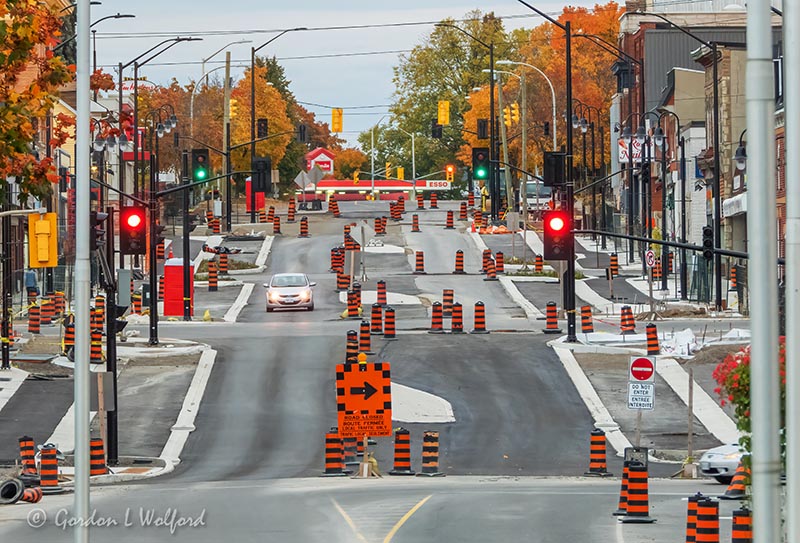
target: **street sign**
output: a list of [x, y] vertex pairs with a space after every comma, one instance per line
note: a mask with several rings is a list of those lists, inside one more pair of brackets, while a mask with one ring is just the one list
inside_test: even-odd
[[631, 357], [629, 367], [629, 381], [634, 382], [654, 382], [655, 366], [655, 361], [654, 357]]
[[635, 410], [650, 410], [654, 409], [654, 397], [655, 387], [654, 383], [642, 382], [628, 382], [628, 409]]
[[392, 436], [391, 390], [390, 363], [370, 363], [368, 364], [337, 364], [336, 369], [336, 392], [339, 432], [342, 437], [385, 436]]
[[655, 252], [652, 250], [647, 250], [645, 253], [645, 260], [647, 267], [652, 268], [655, 266], [656, 258]]

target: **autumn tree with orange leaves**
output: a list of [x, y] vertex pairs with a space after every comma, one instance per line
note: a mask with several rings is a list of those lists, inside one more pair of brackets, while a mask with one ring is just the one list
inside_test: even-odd
[[[73, 78], [74, 68], [67, 66], [61, 58], [54, 55], [52, 49], [59, 41], [61, 21], [47, 6], [26, 0], [2, 0], [0, 6], [0, 114], [0, 204], [11, 201], [12, 184], [16, 184], [19, 201], [24, 203], [31, 197], [41, 199], [51, 195], [51, 184], [58, 181], [51, 158], [39, 158], [33, 147], [38, 131], [37, 119], [44, 119], [57, 100], [57, 89]], [[51, 143], [60, 144], [57, 138]]]

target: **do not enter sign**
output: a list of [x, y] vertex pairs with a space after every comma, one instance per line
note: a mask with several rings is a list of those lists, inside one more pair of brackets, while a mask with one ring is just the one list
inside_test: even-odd
[[655, 360], [651, 357], [631, 357], [629, 368], [629, 381], [634, 382], [654, 382], [655, 366]]

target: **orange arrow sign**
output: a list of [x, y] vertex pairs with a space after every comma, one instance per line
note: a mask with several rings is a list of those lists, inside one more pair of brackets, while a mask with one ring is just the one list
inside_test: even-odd
[[389, 363], [373, 363], [369, 364], [340, 364], [336, 366], [336, 386], [339, 432], [343, 437], [386, 436], [392, 435], [391, 418], [391, 390], [390, 367]]

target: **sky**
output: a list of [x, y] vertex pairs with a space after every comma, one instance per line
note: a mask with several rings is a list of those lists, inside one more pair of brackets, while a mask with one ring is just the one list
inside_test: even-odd
[[[531, 28], [543, 20], [517, 1], [507, 0], [471, 3], [467, 0], [405, 0], [401, 2], [366, 0], [337, 1], [301, 0], [288, 5], [274, 0], [230, 0], [221, 2], [208, 0], [138, 0], [134, 2], [102, 0], [102, 5], [92, 6], [91, 21], [118, 13], [136, 15], [131, 19], [110, 19], [96, 25], [97, 65], [115, 76], [118, 62], [127, 63], [161, 41], [176, 36], [202, 36], [203, 41], [179, 43], [141, 68], [139, 73], [155, 83], [165, 85], [175, 78], [183, 85], [202, 76], [201, 61], [232, 41], [249, 40], [253, 42], [229, 46], [233, 64], [249, 65], [250, 48], [260, 46], [285, 29], [307, 27], [308, 31], [288, 32], [258, 52], [262, 56], [276, 56], [284, 69], [295, 97], [321, 121], [330, 123], [330, 107], [345, 107], [342, 137], [355, 146], [358, 134], [376, 124], [387, 112], [394, 90], [392, 68], [398, 64], [398, 57], [423, 41], [433, 28], [433, 23], [448, 17], [458, 19], [476, 8], [503, 17], [506, 30], [522, 27]], [[563, 8], [563, 2], [546, 0], [532, 4], [546, 13], [557, 15]], [[223, 51], [207, 62], [206, 71], [223, 64], [225, 55]], [[390, 27], [345, 29], [332, 27], [395, 24], [422, 23]], [[591, 6], [596, 2], [575, 0], [570, 5]], [[232, 76], [241, 78], [244, 67], [232, 68]], [[222, 69], [211, 75], [222, 74]]]

